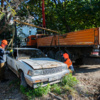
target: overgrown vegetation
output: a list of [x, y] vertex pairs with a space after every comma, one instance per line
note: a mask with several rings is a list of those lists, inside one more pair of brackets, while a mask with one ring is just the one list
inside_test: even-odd
[[61, 90], [62, 92], [61, 87], [61, 86], [57, 84], [54, 84], [53, 86], [52, 84], [51, 91], [58, 94], [61, 94]]
[[30, 88], [26, 88], [22, 86], [20, 86], [20, 91], [24, 94], [30, 99], [35, 97], [39, 97], [45, 95], [46, 95], [50, 92], [53, 92], [56, 96], [56, 94], [60, 94], [64, 93], [68, 94], [71, 93], [69, 94], [74, 95], [76, 92], [74, 88], [74, 87], [78, 82], [78, 81], [74, 76], [73, 78], [72, 74], [71, 74], [64, 76], [65, 77], [61, 80], [63, 81], [58, 84], [53, 84], [51, 87], [49, 84], [45, 87], [41, 87], [41, 85], [39, 85], [39, 87], [35, 89]]
[[27, 96], [29, 98], [39, 97], [45, 95], [47, 95], [50, 91], [51, 86], [49, 84], [45, 87], [41, 87], [41, 85], [39, 85], [39, 87], [34, 89], [30, 88], [26, 88], [22, 86], [20, 86], [20, 88], [21, 92]]
[[64, 76], [64, 78], [63, 78], [61, 83], [63, 86], [68, 85], [70, 87], [74, 87], [78, 82], [78, 81], [74, 76], [73, 78], [72, 74], [68, 74], [70, 75]]
[[20, 86], [20, 88], [20, 90], [23, 94], [27, 96], [29, 100], [34, 99], [36, 97], [40, 97], [44, 95], [46, 95], [50, 92], [54, 93], [56, 95], [60, 95], [66, 93], [64, 94], [69, 95], [70, 94], [74, 96], [77, 92], [76, 91], [74, 87], [78, 82], [78, 81], [74, 76], [73, 78], [72, 74], [69, 74], [63, 77], [61, 82], [60, 83], [51, 85], [49, 83], [47, 86], [43, 87], [41, 87], [42, 84], [39, 85], [38, 83], [38, 88], [32, 89], [34, 88], [27, 87], [29, 88], [26, 88], [22, 86], [21, 87], [20, 84], [20, 83], [18, 79], [14, 80], [9, 83], [9, 87], [11, 87], [9, 91], [12, 91], [17, 88]]
[[65, 92], [67, 92], [73, 95], [75, 95], [73, 94], [77, 91], [74, 89], [74, 87], [78, 82], [78, 81], [74, 76], [73, 78], [72, 74], [71, 74], [64, 76], [61, 83], [57, 84], [55, 84], [51, 87], [51, 91], [55, 93], [60, 94], [63, 92], [67, 93]]

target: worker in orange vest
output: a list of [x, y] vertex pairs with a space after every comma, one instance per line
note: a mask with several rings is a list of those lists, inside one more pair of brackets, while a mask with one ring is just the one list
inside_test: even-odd
[[66, 65], [67, 63], [68, 68], [71, 73], [74, 72], [74, 67], [73, 69], [72, 61], [70, 59], [68, 54], [66, 53], [63, 54], [64, 62]]
[[3, 57], [5, 53], [9, 52], [10, 51], [5, 52], [4, 50], [8, 43], [7, 40], [2, 40], [0, 48], [0, 78], [1, 82], [4, 82], [8, 80], [9, 79], [5, 79], [5, 75], [4, 72], [5, 74], [5, 70], [4, 66], [5, 62], [4, 57]]

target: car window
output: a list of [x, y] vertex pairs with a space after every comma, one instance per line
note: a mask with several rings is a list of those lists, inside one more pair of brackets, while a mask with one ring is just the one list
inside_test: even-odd
[[16, 59], [17, 55], [17, 50], [12, 50], [14, 51], [8, 54], [10, 57], [11, 57]]
[[13, 52], [13, 56], [16, 60], [17, 54], [17, 50], [14, 50]]
[[11, 53], [10, 53], [7, 55], [13, 58], [13, 54]]
[[35, 37], [31, 37], [31, 40], [36, 40], [36, 38]]
[[46, 57], [42, 51], [38, 50], [19, 50], [18, 53], [19, 58], [20, 57], [24, 57], [35, 58], [39, 58]]

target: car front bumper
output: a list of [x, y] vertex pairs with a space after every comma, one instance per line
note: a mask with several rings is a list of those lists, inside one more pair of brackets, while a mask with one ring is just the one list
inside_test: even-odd
[[[49, 83], [49, 84], [54, 84], [60, 82], [62, 78], [64, 76], [69, 73], [69, 70], [64, 70], [65, 71], [59, 72], [59, 73], [49, 74], [49, 75], [39, 75], [39, 76], [33, 76], [32, 78], [31, 76], [28, 75], [25, 75], [25, 78], [28, 85], [31, 86], [31, 87], [36, 88], [38, 87], [38, 84], [41, 84], [41, 86], [46, 86]], [[42, 83], [42, 84], [41, 84]]]

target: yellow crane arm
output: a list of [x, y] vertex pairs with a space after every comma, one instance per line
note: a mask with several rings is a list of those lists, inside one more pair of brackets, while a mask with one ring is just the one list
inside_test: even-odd
[[13, 20], [16, 22], [26, 25], [38, 28], [48, 31], [59, 34], [59, 32], [54, 30], [49, 29], [42, 27], [32, 24], [26, 23], [27, 22], [22, 22], [18, 20]]

